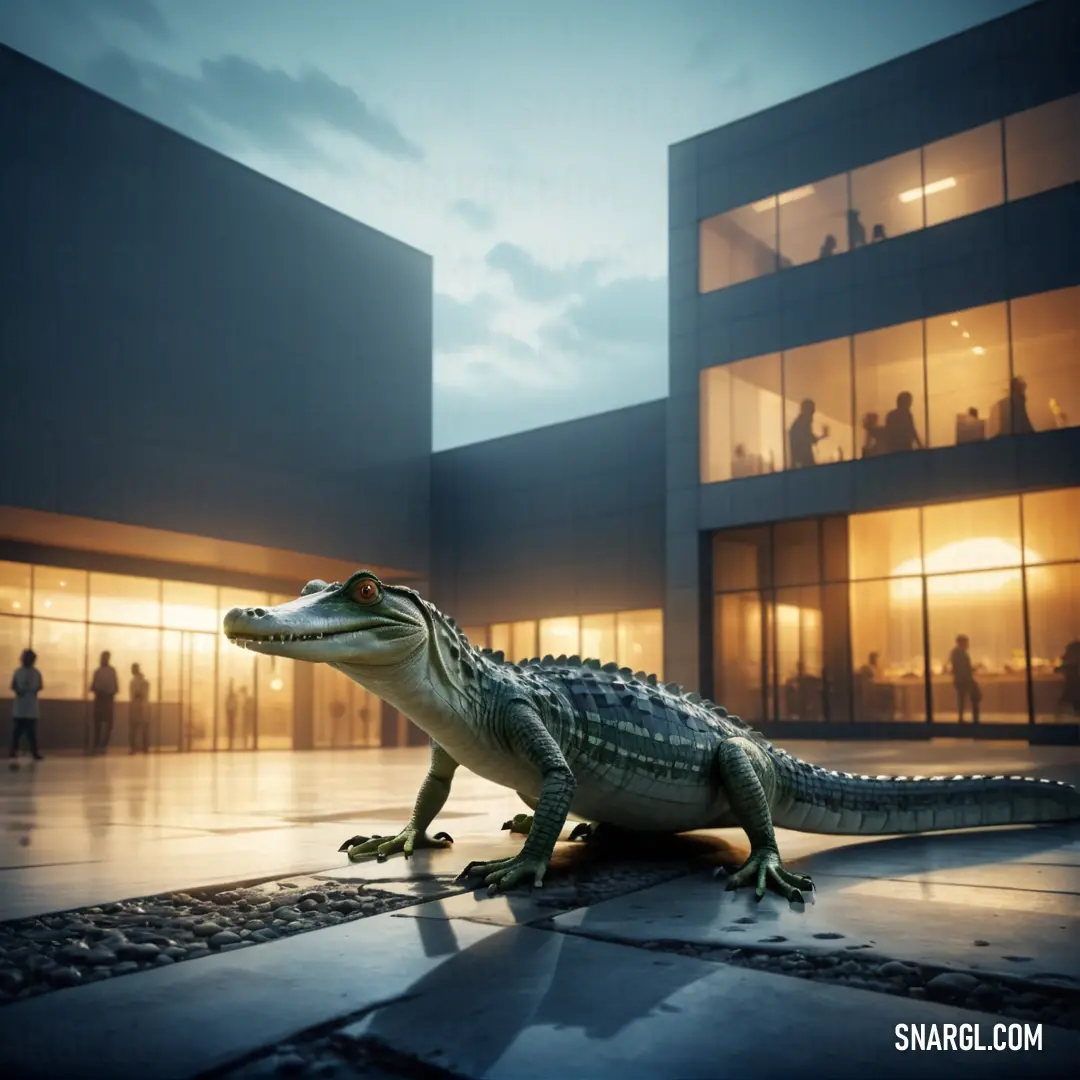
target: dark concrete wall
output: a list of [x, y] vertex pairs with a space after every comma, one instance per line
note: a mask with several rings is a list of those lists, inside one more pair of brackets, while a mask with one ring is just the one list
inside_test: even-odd
[[162, 127], [10, 50], [0, 47], [0, 351], [4, 389], [0, 397], [0, 503], [224, 538], [426, 572], [428, 559], [431, 431], [431, 259]]
[[463, 625], [663, 606], [665, 402], [661, 400], [435, 454], [433, 460], [432, 550], [433, 554], [432, 600]]
[[1069, 0], [1048, 0], [669, 149], [670, 397], [668, 401], [665, 674], [689, 685], [703, 682], [703, 579], [699, 546], [701, 530], [1035, 487], [1080, 484], [1080, 432], [1063, 431], [730, 481], [702, 487], [699, 481], [699, 374], [702, 368], [911, 320], [1080, 283], [1080, 184], [1041, 194], [821, 262], [798, 266], [703, 296], [698, 293], [698, 221], [763, 197], [835, 175], [1080, 90], [1080, 6]]

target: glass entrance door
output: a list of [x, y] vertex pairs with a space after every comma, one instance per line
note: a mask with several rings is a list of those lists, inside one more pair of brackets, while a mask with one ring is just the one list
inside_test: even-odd
[[215, 729], [216, 639], [214, 633], [168, 630], [162, 633], [161, 678], [161, 696], [159, 726], [161, 747], [185, 751], [213, 749]]

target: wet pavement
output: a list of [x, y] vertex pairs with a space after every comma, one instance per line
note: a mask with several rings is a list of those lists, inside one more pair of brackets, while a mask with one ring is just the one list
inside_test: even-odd
[[[522, 808], [514, 795], [460, 772], [438, 826], [455, 836], [455, 849], [350, 866], [335, 848], [354, 832], [391, 834], [404, 822], [426, 766], [426, 750], [52, 760], [0, 777], [0, 919], [12, 919], [161, 892], [276, 875], [354, 882], [415, 899], [417, 905], [261, 945], [31, 998], [0, 1009], [0, 1072], [11, 1076], [194, 1077], [210, 1070], [234, 1080], [281, 1074], [377, 1075], [355, 1065], [371, 1047], [415, 1058], [450, 1075], [477, 1077], [701, 1077], [722, 1075], [737, 1060], [758, 1080], [811, 1066], [824, 1075], [937, 1076], [1067, 1075], [1080, 1051], [1080, 827], [1002, 829], [875, 840], [779, 833], [786, 862], [815, 877], [819, 893], [802, 912], [769, 895], [759, 906], [744, 894], [726, 894], [708, 869], [746, 846], [737, 830], [689, 841], [666, 869], [647, 861], [607, 868], [600, 892], [590, 891], [586, 847], [567, 844], [543, 891], [494, 899], [471, 892], [430, 901], [471, 858], [496, 858], [520, 846], [499, 827]], [[803, 758], [855, 773], [1027, 773], [1078, 782], [1080, 750], [959, 742], [784, 745]], [[983, 1044], [992, 1041], [994, 1023], [1042, 1023], [1042, 1050], [897, 1052], [896, 1023], [979, 1024]], [[408, 1075], [390, 1064], [379, 1075]]]

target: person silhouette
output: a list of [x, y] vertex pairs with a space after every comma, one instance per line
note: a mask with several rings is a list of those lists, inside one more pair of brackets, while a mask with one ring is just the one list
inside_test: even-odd
[[913, 395], [905, 390], [897, 396], [896, 407], [887, 414], [884, 427], [884, 441], [887, 452], [908, 451], [916, 447], [921, 449], [923, 445], [916, 429], [912, 408], [913, 404]]
[[837, 250], [837, 240], [834, 234], [828, 234], [825, 238], [819, 251], [819, 259], [823, 259], [835, 254]]
[[[34, 760], [42, 760], [37, 741], [38, 695], [43, 688], [43, 679], [36, 666], [36, 654], [30, 649], [25, 649], [21, 655], [19, 667], [14, 671], [10, 686], [14, 696], [12, 713], [13, 729], [9, 756], [13, 762], [17, 759], [21, 743], [25, 737]], [[14, 763], [11, 768], [19, 768]]]
[[228, 685], [228, 689], [225, 701], [227, 745], [229, 750], [233, 750], [236, 733], [236, 722], [238, 707], [238, 699], [234, 687], [234, 680], [230, 679]]
[[847, 225], [849, 250], [853, 250], [858, 247], [866, 245], [866, 229], [860, 218], [860, 210], [852, 209], [847, 212]]
[[132, 677], [129, 686], [129, 732], [130, 754], [140, 753], [149, 754], [149, 704], [150, 684], [143, 674], [139, 663], [133, 663], [130, 668]]
[[974, 674], [974, 667], [970, 657], [970, 644], [968, 636], [962, 634], [957, 636], [955, 646], [950, 654], [949, 665], [953, 675], [953, 682], [957, 697], [958, 723], [963, 723], [966, 704], [970, 699], [973, 723], [978, 724], [980, 720], [980, 708], [982, 693]]
[[789, 442], [791, 467], [796, 469], [815, 465], [815, 447], [818, 442], [828, 437], [830, 428], [825, 424], [822, 435], [816, 435], [813, 430], [813, 420], [817, 404], [811, 399], [804, 399], [801, 404], [799, 414], [789, 429]]
[[106, 754], [113, 729], [114, 711], [114, 701], [119, 688], [116, 670], [110, 664], [111, 652], [105, 651], [100, 654], [100, 665], [94, 674], [89, 691], [94, 695], [93, 712], [93, 753]]

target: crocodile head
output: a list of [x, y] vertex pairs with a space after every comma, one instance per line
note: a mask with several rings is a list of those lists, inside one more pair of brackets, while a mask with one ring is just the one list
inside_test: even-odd
[[425, 603], [412, 589], [386, 584], [370, 571], [360, 570], [343, 583], [308, 582], [297, 599], [277, 606], [234, 608], [224, 616], [225, 637], [238, 646], [267, 655], [389, 672], [417, 657], [430, 639], [429, 623], [425, 615]]

